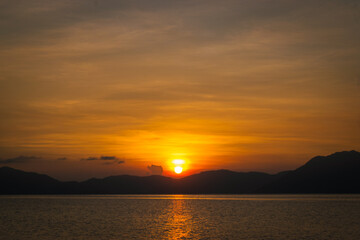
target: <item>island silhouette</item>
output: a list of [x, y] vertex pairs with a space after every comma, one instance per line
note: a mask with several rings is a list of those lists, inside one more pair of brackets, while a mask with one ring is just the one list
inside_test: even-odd
[[7, 194], [251, 194], [292, 193], [360, 193], [360, 152], [354, 151], [344, 151], [342, 152], [337, 152], [328, 156], [318, 156], [313, 158], [302, 166], [296, 169], [273, 174], [258, 172], [236, 172], [228, 170], [223, 170], [207, 171], [177, 179], [169, 177], [156, 175], [143, 177], [139, 176], [122, 175], [103, 178], [92, 178], [88, 180], [80, 182], [73, 181], [69, 182], [60, 181], [46, 175], [30, 172], [26, 172], [8, 167], [0, 167], [0, 194], [4, 195]]

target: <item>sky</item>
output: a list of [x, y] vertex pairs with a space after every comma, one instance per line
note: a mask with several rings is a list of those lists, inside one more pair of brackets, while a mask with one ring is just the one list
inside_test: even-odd
[[360, 2], [353, 0], [317, 0], [307, 1], [279, 0], [190, 0], [104, 0], [100, 1], [80, 0], [0, 0], [0, 165], [48, 174], [62, 180], [76, 180], [122, 174], [146, 175], [159, 173], [173, 177], [173, 159], [185, 160], [183, 175], [214, 169], [228, 169], [236, 171], [262, 171], [272, 173], [299, 167], [312, 157], [345, 150], [360, 150]]

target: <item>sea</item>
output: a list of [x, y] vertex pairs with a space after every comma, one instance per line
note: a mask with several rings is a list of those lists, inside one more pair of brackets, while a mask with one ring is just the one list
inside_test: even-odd
[[45, 240], [50, 239], [73, 240], [164, 239], [237, 239], [284, 240], [294, 239], [319, 240], [323, 239], [354, 240], [360, 239], [360, 195], [63, 195], [59, 196], [51, 195], [28, 195], [26, 196], [0, 196], [0, 240], [7, 240]]

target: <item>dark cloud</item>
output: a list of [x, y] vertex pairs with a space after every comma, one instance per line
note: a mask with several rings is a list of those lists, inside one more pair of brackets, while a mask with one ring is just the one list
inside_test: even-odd
[[162, 175], [163, 171], [163, 170], [162, 166], [152, 165], [147, 167], [150, 172], [148, 173], [151, 175]]
[[102, 157], [97, 158], [99, 157], [93, 157], [83, 158], [80, 160], [93, 161], [104, 161], [103, 165], [116, 164], [121, 164], [126, 162], [122, 159], [118, 158], [115, 156], [100, 156]]
[[6, 159], [2, 160], [1, 158], [0, 163], [4, 164], [5, 162], [5, 164], [22, 163], [31, 161], [40, 159], [39, 157], [33, 156], [18, 156], [18, 157]]
[[106, 160], [104, 161], [113, 160], [119, 160], [114, 156], [102, 156], [101, 155], [100, 160]]
[[65, 157], [60, 157], [62, 158], [58, 158], [57, 160], [62, 160], [60, 161], [67, 160], [67, 158]]
[[90, 157], [86, 158], [82, 158], [81, 160], [91, 161], [95, 160], [99, 160], [99, 158], [95, 157]]
[[99, 160], [106, 161], [103, 164], [107, 165], [112, 164], [120, 164], [125, 163], [125, 161], [116, 157], [117, 156], [101, 156]]
[[118, 164], [122, 164], [126, 162], [122, 160], [116, 160], [114, 161], [107, 161], [102, 164], [105, 165]]

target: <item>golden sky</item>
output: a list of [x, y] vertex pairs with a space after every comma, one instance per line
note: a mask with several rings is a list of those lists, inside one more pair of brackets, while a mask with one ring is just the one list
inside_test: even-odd
[[186, 160], [185, 174], [211, 169], [229, 169], [239, 171], [257, 171], [274, 172], [296, 168], [315, 155], [325, 155], [336, 151], [360, 149], [360, 1], [334, 0], [330, 1], [256, 0], [239, 1], [191, 0], [104, 0], [100, 1], [78, 0], [59, 1], [53, 0], [12, 1], [0, 0], [0, 164], [49, 174], [60, 179], [83, 179], [94, 176], [103, 176], [126, 173], [140, 175], [149, 174], [151, 165], [163, 166], [165, 176], [172, 174], [172, 159]]

